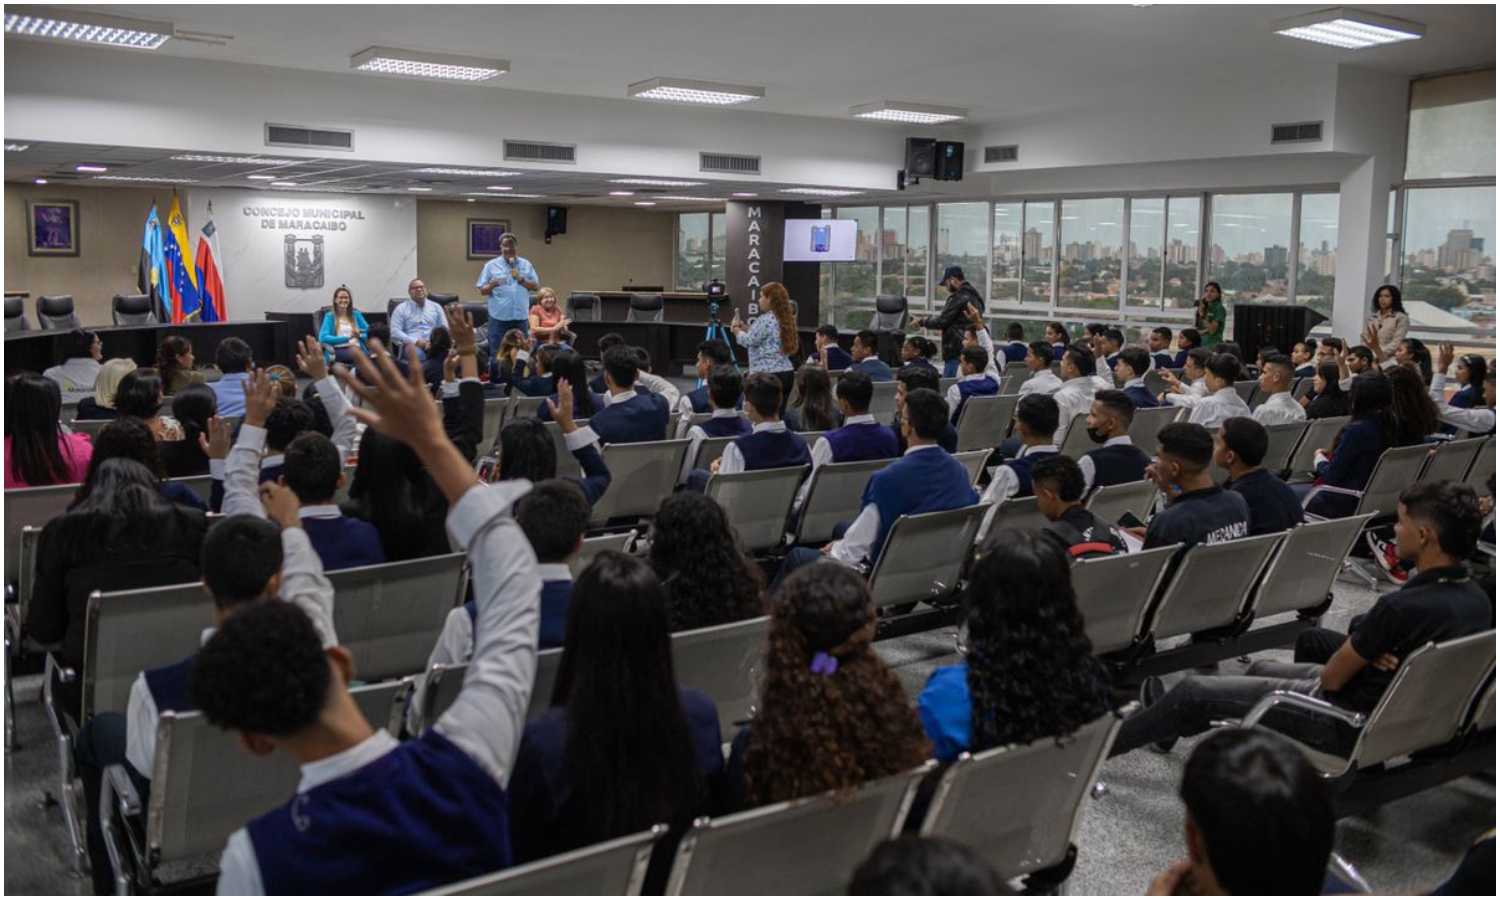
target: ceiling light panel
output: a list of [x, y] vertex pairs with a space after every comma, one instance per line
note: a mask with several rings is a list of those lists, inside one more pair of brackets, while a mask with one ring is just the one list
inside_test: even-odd
[[440, 167], [426, 167], [412, 170], [413, 174], [426, 174], [460, 176], [468, 176], [498, 178], [521, 176], [522, 172], [500, 170]]
[[783, 193], [817, 196], [839, 197], [859, 195], [862, 191], [839, 189], [811, 188], [791, 188], [789, 189], [784, 189]]
[[510, 71], [509, 60], [491, 59], [376, 46], [357, 53], [349, 59], [351, 68], [368, 73], [413, 78], [473, 82], [487, 80]]
[[311, 162], [315, 160], [299, 160], [295, 159], [215, 155], [209, 154], [180, 154], [169, 157], [175, 161], [255, 165], [288, 165], [303, 162]]
[[690, 187], [702, 185], [706, 182], [696, 181], [671, 180], [644, 178], [619, 178], [610, 180], [610, 183], [629, 185], [663, 187]]
[[912, 124], [932, 125], [949, 123], [967, 118], [969, 112], [965, 109], [926, 104], [890, 101], [880, 101], [851, 107], [850, 115], [856, 118]]
[[23, 152], [28, 149], [29, 145], [20, 143], [5, 143], [5, 152]]
[[629, 85], [627, 89], [627, 96], [637, 99], [691, 104], [729, 106], [763, 99], [766, 93], [763, 87], [684, 79], [656, 77]]
[[132, 49], [155, 50], [175, 34], [172, 23], [142, 20], [89, 12], [72, 8], [52, 8], [7, 6], [5, 10], [5, 31], [7, 35], [25, 39], [75, 42]]
[[1425, 34], [1425, 24], [1350, 8], [1335, 8], [1283, 20], [1274, 25], [1277, 34], [1344, 49], [1360, 49], [1387, 44], [1419, 39]]
[[97, 175], [91, 180], [96, 180], [116, 182], [151, 183], [190, 184], [199, 183], [196, 179], [169, 177], [162, 177], [115, 175]]
[[657, 200], [688, 202], [717, 203], [723, 202], [722, 198], [665, 195], [657, 195], [653, 198]]

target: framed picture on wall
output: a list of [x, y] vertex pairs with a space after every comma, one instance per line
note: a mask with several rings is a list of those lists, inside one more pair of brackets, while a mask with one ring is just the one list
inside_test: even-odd
[[467, 219], [467, 258], [471, 260], [488, 260], [500, 255], [500, 238], [510, 231], [509, 220], [479, 219]]
[[73, 200], [27, 200], [28, 256], [79, 256], [79, 203]]

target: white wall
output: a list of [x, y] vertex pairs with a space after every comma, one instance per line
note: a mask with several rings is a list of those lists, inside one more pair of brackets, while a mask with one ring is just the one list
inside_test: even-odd
[[[415, 198], [343, 194], [271, 193], [226, 189], [198, 189], [187, 194], [189, 228], [195, 235], [207, 219], [207, 205], [212, 201], [230, 319], [261, 319], [266, 311], [312, 311], [329, 303], [335, 286], [347, 283], [361, 309], [383, 310], [387, 298], [405, 296], [407, 283], [417, 274], [417, 222]], [[304, 238], [323, 236], [323, 286], [315, 288], [293, 288], [286, 286], [285, 236]], [[267, 208], [298, 211], [296, 215], [256, 215]]]

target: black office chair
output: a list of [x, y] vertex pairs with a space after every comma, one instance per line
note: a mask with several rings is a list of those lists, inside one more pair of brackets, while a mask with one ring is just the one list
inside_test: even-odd
[[27, 332], [32, 330], [30, 325], [24, 314], [24, 299], [18, 296], [9, 296], [5, 298], [4, 310], [5, 333]]
[[134, 294], [130, 295], [114, 295], [112, 299], [112, 317], [115, 325], [146, 325], [155, 323], [157, 319], [152, 298], [145, 294]]
[[56, 330], [69, 331], [81, 328], [81, 325], [75, 313], [74, 300], [71, 295], [43, 295], [37, 299], [37, 318], [42, 330]]
[[440, 305], [445, 307], [459, 300], [459, 295], [455, 293], [446, 293], [428, 292], [428, 299], [435, 301]]
[[662, 322], [664, 315], [664, 301], [661, 294], [642, 294], [636, 293], [631, 295], [626, 322]]
[[869, 325], [869, 329], [876, 332], [904, 332], [908, 311], [908, 298], [903, 295], [876, 295], [876, 308]]
[[596, 294], [575, 292], [570, 295], [568, 300], [569, 318], [578, 321], [598, 321], [601, 315], [600, 310], [601, 303], [600, 299]]

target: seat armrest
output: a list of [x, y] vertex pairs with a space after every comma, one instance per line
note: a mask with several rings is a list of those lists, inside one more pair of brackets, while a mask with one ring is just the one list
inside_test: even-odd
[[[132, 894], [132, 871], [144, 870], [147, 865], [132, 829], [131, 820], [138, 819], [143, 813], [142, 802], [129, 775], [122, 764], [115, 764], [106, 767], [103, 773], [98, 812], [105, 846], [114, 875], [116, 895]], [[126, 848], [131, 854], [128, 866], [125, 853]], [[120, 815], [117, 822], [115, 812]]]
[[1317, 485], [1303, 498], [1302, 505], [1305, 510], [1312, 499], [1322, 492], [1327, 492], [1357, 498], [1362, 498], [1364, 491], [1344, 488], [1327, 485]]
[[[118, 811], [124, 816], [140, 816], [143, 811], [141, 799], [132, 781], [122, 764], [114, 764], [106, 767], [103, 774], [107, 793], [113, 794]], [[101, 808], [101, 813], [108, 811]]]
[[1261, 699], [1240, 723], [1241, 727], [1255, 727], [1267, 713], [1279, 706], [1289, 706], [1315, 714], [1329, 717], [1357, 729], [1363, 727], [1367, 717], [1362, 713], [1345, 709], [1327, 701], [1306, 695], [1283, 690], [1272, 692]]

